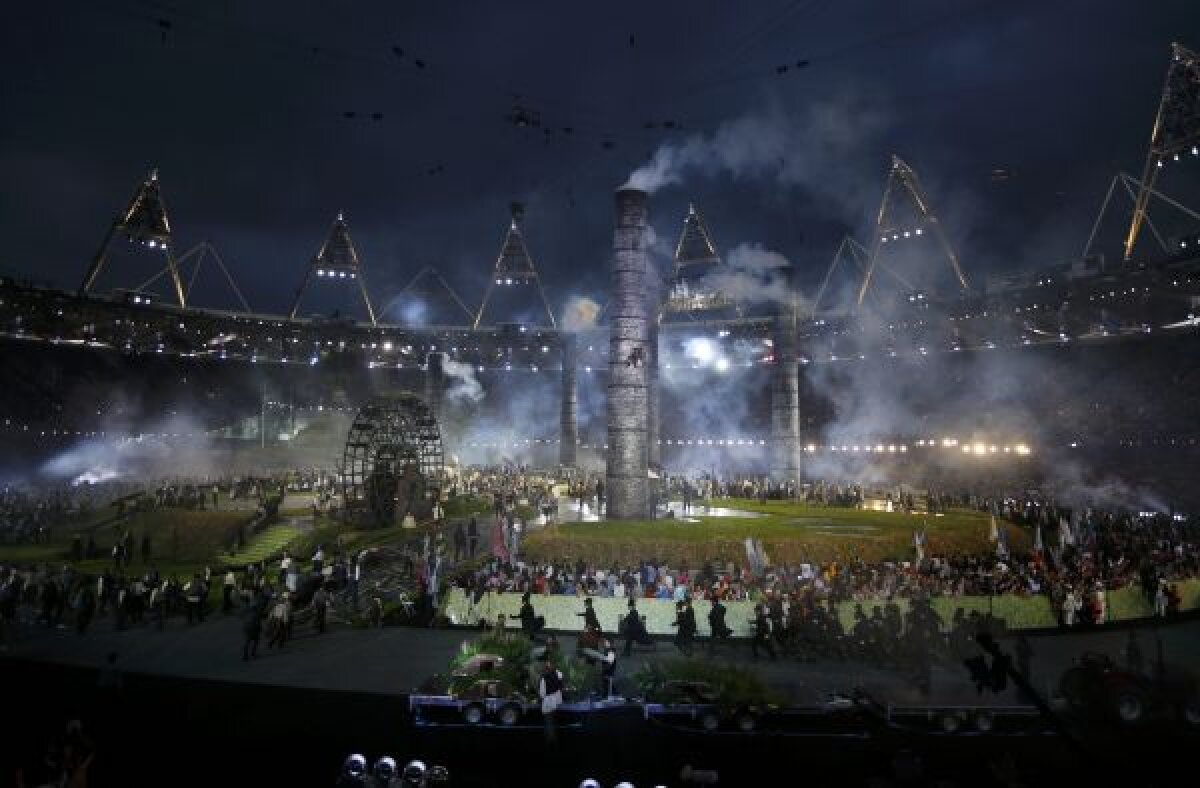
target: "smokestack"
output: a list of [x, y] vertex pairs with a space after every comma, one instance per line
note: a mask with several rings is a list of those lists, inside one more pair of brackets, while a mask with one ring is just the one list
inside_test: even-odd
[[566, 467], [574, 467], [577, 461], [578, 426], [577, 415], [577, 338], [574, 333], [560, 333], [562, 366], [560, 426], [559, 464]]
[[651, 296], [650, 308], [647, 374], [648, 398], [647, 423], [647, 455], [648, 465], [652, 468], [661, 468], [662, 464], [661, 457], [660, 426], [659, 344], [658, 299], [656, 294]]
[[800, 426], [797, 339], [793, 310], [781, 309], [775, 319], [773, 328], [774, 354], [775, 360], [771, 382], [771, 476], [776, 482], [799, 481], [801, 469], [800, 452]]
[[432, 352], [427, 355], [425, 377], [425, 402], [435, 416], [440, 419], [442, 414], [442, 401], [445, 388], [445, 375], [443, 363], [446, 354], [439, 352]]
[[649, 328], [647, 295], [647, 259], [646, 250], [647, 194], [637, 189], [621, 189], [616, 194], [616, 219], [610, 309], [610, 347], [607, 413], [608, 437], [606, 497], [608, 519], [646, 519], [649, 514], [647, 503], [647, 444], [648, 398], [647, 381]]

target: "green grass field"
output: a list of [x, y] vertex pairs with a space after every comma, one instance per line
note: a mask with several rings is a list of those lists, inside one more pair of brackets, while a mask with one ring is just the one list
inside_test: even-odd
[[[912, 531], [925, 527], [928, 535], [926, 554], [979, 553], [994, 549], [988, 538], [990, 518], [984, 513], [958, 510], [938, 516], [880, 512], [772, 501], [764, 504], [744, 499], [723, 499], [713, 504], [763, 515], [758, 517], [705, 517], [700, 507], [695, 522], [668, 519], [587, 523], [563, 523], [528, 535], [522, 550], [529, 559], [556, 562], [581, 559], [601, 563], [627, 565], [652, 557], [678, 565], [698, 566], [707, 560], [742, 561], [745, 557], [744, 539], [750, 537], [761, 541], [773, 563], [819, 562], [857, 558], [869, 561], [912, 559]], [[1010, 550], [1024, 550], [1030, 546], [1030, 535], [1013, 525], [1000, 525], [1008, 530]]]

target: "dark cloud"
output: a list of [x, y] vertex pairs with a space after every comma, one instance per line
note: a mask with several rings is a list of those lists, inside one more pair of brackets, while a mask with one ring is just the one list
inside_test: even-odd
[[[672, 238], [689, 200], [697, 201], [725, 250], [744, 242], [777, 251], [797, 264], [802, 285], [816, 285], [842, 234], [862, 235], [893, 150], [919, 170], [970, 274], [1076, 254], [1108, 178], [1116, 169], [1138, 170], [1171, 41], [1200, 29], [1200, 8], [1188, 0], [1162, 0], [1151, 7], [1114, 0], [1053, 3], [922, 0], [901, 4], [807, 0], [746, 5], [718, 1], [506, 4], [98, 1], [22, 5], [9, 12], [3, 31], [0, 136], [0, 226], [5, 238], [0, 269], [74, 287], [108, 224], [148, 167], [158, 165], [181, 246], [211, 239], [232, 265], [254, 307], [282, 312], [335, 212], [345, 210], [378, 303], [386, 301], [424, 265], [437, 266], [471, 306], [479, 302], [515, 199], [526, 203], [526, 237], [557, 311], [571, 295], [602, 297], [612, 218], [612, 190], [666, 145], [719, 137], [723, 128], [755, 132], [751, 118], [812, 116], [830, 105], [848, 109], [835, 123], [806, 125], [834, 139], [769, 138], [791, 178], [774, 178], [765, 165], [750, 173], [696, 170], [657, 194], [650, 213], [661, 235]], [[1199, 177], [1180, 172], [1167, 187], [1194, 194]], [[1001, 184], [988, 177], [997, 166], [1014, 174]]]

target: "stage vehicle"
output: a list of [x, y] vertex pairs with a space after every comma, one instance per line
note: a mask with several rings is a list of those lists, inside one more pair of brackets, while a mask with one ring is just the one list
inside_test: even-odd
[[1155, 721], [1181, 722], [1194, 727], [1200, 727], [1200, 683], [1193, 671], [1175, 666], [1164, 666], [1149, 675], [1122, 668], [1107, 656], [1095, 653], [1086, 653], [1060, 677], [1059, 692], [1074, 713], [1133, 726]]

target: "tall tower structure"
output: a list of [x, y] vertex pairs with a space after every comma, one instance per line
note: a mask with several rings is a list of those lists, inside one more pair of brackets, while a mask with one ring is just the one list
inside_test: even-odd
[[612, 295], [609, 304], [610, 341], [607, 413], [608, 435], [607, 468], [607, 519], [643, 519], [649, 516], [647, 431], [648, 411], [647, 373], [650, 309], [647, 297], [647, 194], [637, 189], [621, 189], [616, 194], [616, 220], [612, 269]]
[[1130, 260], [1142, 227], [1147, 221], [1147, 211], [1157, 178], [1168, 161], [1178, 161], [1183, 154], [1200, 155], [1200, 57], [1179, 43], [1173, 43], [1170, 61], [1152, 131], [1149, 149], [1144, 167], [1124, 248], [1124, 260]]
[[328, 236], [315, 257], [311, 260], [294, 299], [289, 315], [292, 320], [296, 318], [302, 299], [314, 281], [321, 282], [327, 281], [358, 286], [370, 323], [376, 325], [376, 316], [369, 297], [358, 254], [349, 232], [343, 213], [339, 212], [331, 226]]
[[770, 473], [775, 482], [799, 482], [801, 470], [800, 437], [799, 368], [797, 352], [797, 332], [795, 309], [787, 311], [781, 309], [774, 322], [774, 364], [771, 376], [771, 400]]
[[553, 312], [547, 300], [535, 266], [527, 248], [521, 228], [524, 212], [522, 204], [513, 202], [510, 207], [511, 213], [510, 224], [480, 305], [473, 322], [473, 328], [479, 328], [489, 303], [498, 288], [533, 287], [537, 293], [551, 328], [557, 327]]
[[[878, 212], [865, 271], [857, 299], [857, 306], [861, 307], [870, 287], [882, 248], [889, 243], [897, 243], [929, 233], [935, 238], [952, 269], [962, 290], [967, 291], [969, 287], [957, 255], [946, 237], [913, 169], [894, 154]], [[908, 202], [911, 225], [901, 227], [898, 206], [902, 200]]]
[[562, 363], [561, 376], [559, 464], [565, 467], [574, 467], [577, 463], [578, 428], [577, 405], [578, 392], [577, 387], [578, 340], [575, 334], [563, 332], [560, 336], [560, 343]]
[[111, 248], [118, 235], [123, 234], [129, 242], [142, 245], [149, 249], [162, 251], [166, 259], [166, 269], [169, 274], [179, 306], [186, 307], [186, 297], [173, 254], [172, 233], [160, 188], [157, 169], [153, 169], [139, 185], [124, 213], [114, 219], [81, 284], [80, 294], [90, 293], [107, 260]]

